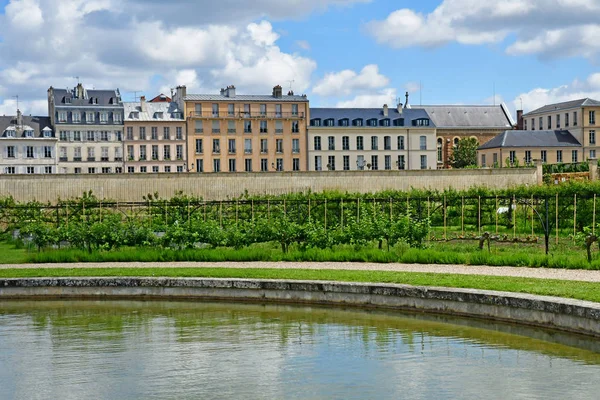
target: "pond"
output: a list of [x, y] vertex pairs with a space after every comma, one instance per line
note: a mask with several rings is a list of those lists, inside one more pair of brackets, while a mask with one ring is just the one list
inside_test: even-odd
[[427, 314], [302, 306], [199, 302], [83, 301], [3, 301], [0, 305], [0, 399], [193, 399], [442, 399], [446, 398], [485, 399], [535, 398], [582, 399], [594, 398], [600, 391], [600, 340], [521, 326]]

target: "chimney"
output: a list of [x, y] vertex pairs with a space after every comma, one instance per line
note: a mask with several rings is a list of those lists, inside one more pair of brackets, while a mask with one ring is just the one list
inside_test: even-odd
[[22, 127], [23, 125], [23, 116], [20, 110], [17, 109], [17, 126]]
[[140, 111], [142, 112], [146, 112], [147, 107], [146, 106], [146, 100], [145, 96], [141, 96], [140, 99]]
[[397, 110], [400, 115], [402, 115], [403, 111], [403, 105], [400, 101], [397, 105]]
[[227, 88], [224, 92], [226, 97], [232, 98], [236, 96], [236, 89], [234, 85], [231, 85], [227, 87]]
[[[523, 130], [524, 128], [523, 110], [517, 110], [517, 130]], [[541, 127], [540, 128], [541, 130]]]
[[175, 102], [180, 110], [184, 110], [185, 108], [185, 98], [187, 95], [187, 89], [185, 85], [181, 86], [177, 86], [176, 89], [175, 95], [172, 101]]
[[223, 88], [220, 89], [220, 94], [221, 96], [225, 96], [225, 89]]
[[405, 95], [406, 99], [406, 101], [404, 105], [404, 108], [408, 108], [409, 106], [409, 92], [407, 91]]
[[273, 88], [273, 97], [277, 98], [281, 98], [282, 96], [282, 87], [279, 85], [278, 85]]
[[83, 99], [86, 97], [85, 94], [85, 90], [82, 84], [80, 83], [78, 83], [78, 84], [75, 91], [76, 92], [75, 94], [78, 99]]
[[386, 117], [388, 117], [388, 105], [386, 104], [384, 104], [383, 109], [383, 115]]

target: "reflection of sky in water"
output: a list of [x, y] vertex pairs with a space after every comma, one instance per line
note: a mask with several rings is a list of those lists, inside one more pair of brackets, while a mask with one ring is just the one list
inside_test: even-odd
[[293, 399], [433, 399], [452, 398], [475, 399], [539, 398], [578, 399], [594, 398], [600, 390], [600, 354], [587, 350], [549, 343], [530, 337], [543, 334], [525, 327], [519, 336], [500, 332], [518, 328], [490, 323], [490, 331], [481, 329], [481, 322], [454, 320], [447, 324], [426, 316], [273, 306], [194, 303], [75, 302], [13, 303], [0, 304], [0, 399], [60, 399], [202, 398]]

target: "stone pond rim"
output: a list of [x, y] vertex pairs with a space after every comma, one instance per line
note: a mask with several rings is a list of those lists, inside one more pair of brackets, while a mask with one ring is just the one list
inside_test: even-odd
[[410, 310], [474, 317], [556, 329], [600, 338], [600, 303], [553, 297], [515, 293], [467, 289], [413, 286], [397, 284], [353, 283], [322, 281], [273, 280], [218, 278], [120, 278], [22, 278], [0, 279], [0, 300], [69, 298], [132, 299], [189, 299], [318, 304]]

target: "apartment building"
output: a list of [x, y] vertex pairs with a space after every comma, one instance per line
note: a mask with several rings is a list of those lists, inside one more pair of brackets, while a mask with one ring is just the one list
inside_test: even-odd
[[82, 84], [78, 84], [73, 90], [48, 88], [48, 108], [52, 126], [58, 137], [58, 165], [59, 173], [87, 173], [91, 174], [106, 173], [123, 173], [123, 145], [122, 141], [123, 121], [123, 106], [119, 90], [86, 90]]
[[56, 159], [57, 139], [51, 127], [50, 118], [42, 117], [23, 116], [18, 109], [16, 116], [0, 116], [0, 174], [49, 174], [56, 173]]
[[305, 95], [299, 96], [290, 92], [283, 96], [281, 85], [274, 87], [271, 95], [237, 95], [234, 85], [221, 90], [219, 94], [188, 94], [184, 85], [178, 88], [173, 100], [184, 110], [187, 118], [188, 168], [190, 172], [203, 173], [232, 172], [306, 171], [308, 155], [306, 150], [307, 124], [309, 117], [309, 101]]
[[124, 131], [125, 173], [155, 173], [188, 172], [186, 148], [186, 123], [183, 111], [179, 109], [177, 103], [162, 101], [149, 102], [142, 96], [139, 102], [123, 102], [124, 112]]
[[309, 171], [332, 170], [397, 170], [436, 169], [436, 129], [427, 112], [422, 109], [403, 108], [401, 103], [397, 108], [390, 108], [386, 105], [381, 108], [311, 108], [309, 132]]
[[590, 158], [598, 158], [600, 147], [600, 142], [597, 137], [600, 132], [600, 101], [586, 98], [577, 100], [547, 105], [523, 115], [521, 111], [518, 111], [517, 119], [519, 128], [527, 132], [535, 131], [566, 130], [571, 133], [581, 145], [579, 152], [578, 161], [584, 161]]

